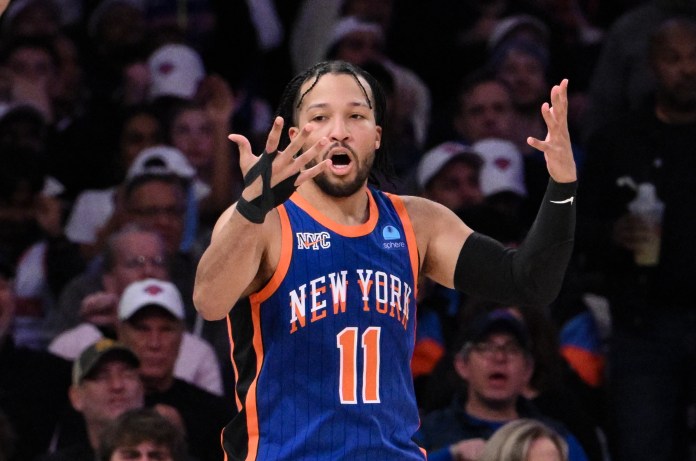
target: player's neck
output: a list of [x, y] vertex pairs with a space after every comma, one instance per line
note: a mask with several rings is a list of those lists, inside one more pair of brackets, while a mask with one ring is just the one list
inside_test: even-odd
[[337, 223], [350, 226], [364, 224], [369, 218], [369, 201], [367, 189], [365, 186], [352, 195], [347, 197], [337, 197], [329, 195], [324, 192], [312, 181], [309, 181], [298, 188], [298, 193], [314, 208], [319, 212], [328, 218]]

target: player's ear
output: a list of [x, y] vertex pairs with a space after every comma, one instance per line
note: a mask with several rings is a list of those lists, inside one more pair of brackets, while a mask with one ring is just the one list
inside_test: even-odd
[[382, 131], [382, 127], [380, 126], [376, 126], [376, 133], [375, 148], [376, 150], [380, 148], [381, 143]]

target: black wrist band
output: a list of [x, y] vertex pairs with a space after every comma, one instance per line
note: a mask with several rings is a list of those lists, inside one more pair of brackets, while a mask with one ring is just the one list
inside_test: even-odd
[[236, 207], [236, 211], [249, 221], [253, 223], [260, 224], [264, 222], [267, 212], [263, 212], [260, 207], [254, 205], [249, 202], [242, 197], [240, 197], [237, 203]]
[[238, 200], [236, 209], [243, 216], [251, 222], [259, 224], [264, 222], [266, 216], [269, 211], [286, 201], [296, 189], [295, 182], [300, 173], [297, 173], [281, 181], [273, 187], [271, 187], [272, 162], [277, 154], [277, 150], [268, 154], [265, 150], [259, 160], [247, 173], [244, 177], [244, 183], [246, 187], [253, 183], [260, 175], [262, 178], [262, 190], [261, 195], [249, 201], [242, 197]]

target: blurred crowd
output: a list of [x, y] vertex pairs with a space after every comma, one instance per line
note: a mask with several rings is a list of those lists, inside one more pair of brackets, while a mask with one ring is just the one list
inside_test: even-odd
[[[226, 321], [205, 322], [192, 305], [195, 269], [219, 214], [238, 198], [243, 186], [236, 147], [226, 135], [240, 133], [261, 153], [283, 86], [297, 73], [320, 60], [339, 59], [359, 65], [375, 77], [386, 90], [388, 111], [383, 138], [393, 169], [381, 185], [386, 191], [426, 197], [453, 210], [472, 228], [515, 248], [532, 226], [549, 178], [543, 155], [527, 144], [528, 135], [544, 140], [546, 128], [540, 109], [553, 84], [569, 78], [569, 125], [579, 177], [575, 250], [560, 296], [549, 306], [498, 306], [423, 280], [419, 287], [418, 326], [412, 368], [423, 425], [417, 437], [433, 459], [488, 460], [505, 440], [494, 433], [522, 434], [524, 426], [500, 428], [512, 420], [542, 422], [532, 428], [558, 447], [560, 459], [602, 461], [696, 461], [696, 308], [691, 290], [696, 266], [696, 0], [246, 0], [12, 0], [0, 20], [0, 461], [116, 460], [119, 440], [166, 446], [172, 460], [221, 461], [220, 430], [238, 412]], [[136, 439], [118, 431], [142, 424], [162, 429]]]

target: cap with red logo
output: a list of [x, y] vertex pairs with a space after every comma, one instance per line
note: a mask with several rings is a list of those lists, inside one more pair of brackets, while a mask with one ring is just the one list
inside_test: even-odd
[[199, 53], [191, 47], [181, 44], [165, 44], [154, 51], [148, 59], [148, 66], [151, 77], [151, 83], [149, 91], [149, 99], [153, 100], [161, 96], [173, 96], [188, 99], [194, 98], [200, 83], [206, 75], [203, 61]]
[[170, 282], [151, 278], [131, 283], [123, 293], [119, 302], [118, 313], [120, 320], [126, 320], [130, 318], [142, 308], [150, 306], [157, 306], [163, 308], [175, 317], [179, 319], [184, 319], [185, 317], [183, 302], [180, 292], [175, 285]]
[[487, 138], [474, 143], [472, 147], [484, 161], [480, 174], [480, 187], [485, 197], [502, 192], [510, 192], [523, 197], [527, 195], [524, 172], [524, 162], [523, 155], [514, 144], [508, 140], [493, 138]]

